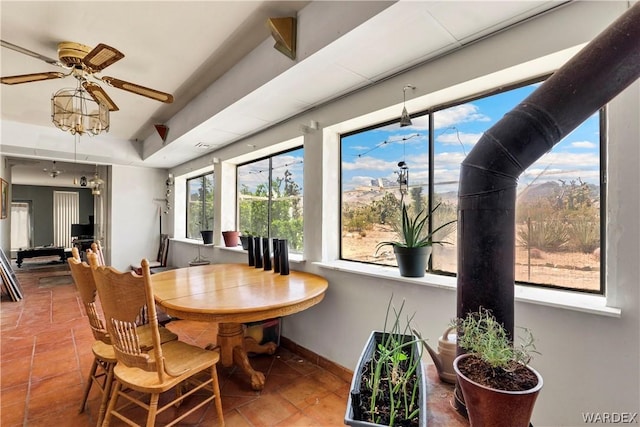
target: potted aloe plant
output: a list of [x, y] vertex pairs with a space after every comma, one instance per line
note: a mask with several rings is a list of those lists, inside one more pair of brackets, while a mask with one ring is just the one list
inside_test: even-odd
[[489, 310], [481, 307], [478, 312], [471, 312], [465, 318], [454, 321], [458, 330], [457, 345], [469, 353], [457, 356], [454, 362], [454, 368], [462, 394], [471, 426], [514, 427], [528, 427], [536, 399], [543, 384], [542, 376], [529, 365], [533, 353], [537, 353], [531, 333], [527, 328], [519, 346], [514, 345], [502, 324], [498, 322]]
[[407, 318], [406, 323], [402, 324], [401, 317], [404, 301], [398, 311], [394, 306], [391, 325], [388, 324], [392, 302], [392, 297], [387, 307], [384, 327], [383, 331], [373, 331], [367, 340], [354, 371], [344, 422], [348, 425], [361, 427], [370, 426], [426, 426], [427, 415], [426, 402], [427, 387], [422, 358], [423, 341], [410, 326], [413, 316]]
[[430, 213], [422, 209], [414, 218], [409, 215], [407, 206], [403, 202], [402, 207], [402, 223], [399, 240], [380, 242], [376, 248], [376, 255], [382, 247], [389, 246], [393, 247], [401, 276], [406, 277], [423, 277], [425, 273], [427, 262], [431, 254], [433, 244], [443, 244], [447, 242], [433, 240], [435, 233], [457, 221], [453, 220], [449, 221], [439, 226], [429, 233], [425, 227], [428, 225], [429, 216], [433, 214], [440, 205], [440, 202]]

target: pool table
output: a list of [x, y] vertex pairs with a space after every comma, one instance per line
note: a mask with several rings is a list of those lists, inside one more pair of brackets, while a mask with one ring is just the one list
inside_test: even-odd
[[27, 258], [31, 258], [47, 256], [59, 256], [61, 261], [66, 261], [65, 251], [64, 247], [47, 246], [49, 247], [38, 247], [19, 250], [17, 253], [17, 266], [21, 267], [23, 260]]

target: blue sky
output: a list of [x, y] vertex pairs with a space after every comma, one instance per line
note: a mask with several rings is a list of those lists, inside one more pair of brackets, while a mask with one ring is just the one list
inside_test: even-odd
[[[395, 181], [398, 162], [404, 160], [410, 168], [410, 184], [427, 183], [428, 169], [428, 117], [412, 118], [412, 125], [402, 128], [396, 124], [348, 136], [342, 139], [342, 177], [343, 191], [369, 185], [371, 179], [384, 178]], [[485, 131], [501, 119], [503, 115], [534, 91], [539, 84], [534, 84], [439, 111], [434, 114], [435, 138], [435, 170], [436, 192], [457, 191], [460, 163]], [[549, 181], [580, 179], [595, 184], [599, 181], [599, 130], [598, 117], [596, 113], [529, 168], [519, 179], [519, 192], [532, 183], [537, 184]]]

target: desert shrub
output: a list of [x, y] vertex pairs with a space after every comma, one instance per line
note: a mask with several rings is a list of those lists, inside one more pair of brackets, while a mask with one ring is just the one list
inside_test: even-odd
[[537, 248], [549, 252], [557, 252], [565, 250], [570, 240], [570, 235], [567, 224], [563, 221], [555, 218], [550, 218], [546, 220], [529, 220], [518, 232], [518, 238], [521, 244], [527, 248]]
[[570, 224], [569, 230], [571, 238], [571, 247], [583, 253], [591, 253], [600, 246], [600, 223], [583, 216], [582, 217], [574, 218]]

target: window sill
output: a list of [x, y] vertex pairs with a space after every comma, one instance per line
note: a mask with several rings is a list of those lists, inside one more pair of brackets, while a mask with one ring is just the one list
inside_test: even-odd
[[170, 238], [170, 241], [174, 241], [186, 244], [190, 244], [196, 246], [212, 246], [212, 244], [207, 244], [205, 245], [202, 240], [185, 238]]
[[[605, 296], [558, 290], [537, 288], [515, 285], [515, 300], [519, 302], [534, 304], [612, 317], [620, 317], [622, 311], [618, 308], [607, 306]], [[377, 278], [382, 278], [399, 282], [403, 282], [455, 291], [457, 290], [457, 281], [455, 277], [427, 274], [421, 278], [400, 277], [397, 267], [390, 267], [339, 260], [331, 262], [313, 262], [322, 268]]]

